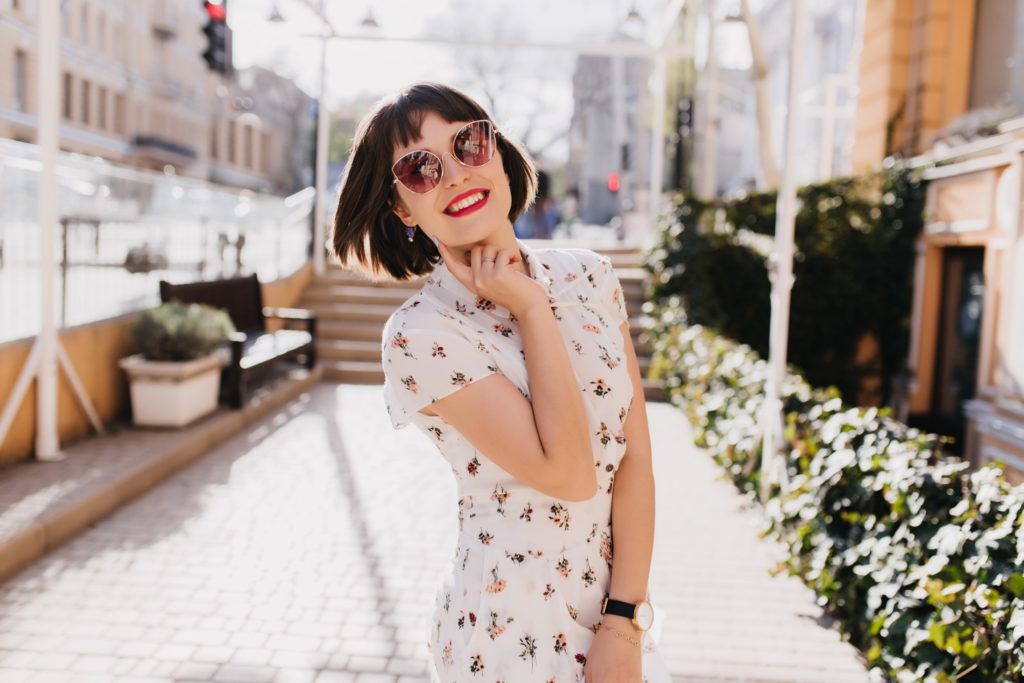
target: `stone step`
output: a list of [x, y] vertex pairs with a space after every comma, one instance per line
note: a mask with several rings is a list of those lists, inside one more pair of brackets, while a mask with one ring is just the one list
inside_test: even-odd
[[320, 284], [331, 285], [349, 285], [371, 287], [377, 289], [400, 289], [412, 292], [421, 288], [427, 276], [423, 276], [407, 281], [390, 281], [374, 282], [358, 274], [335, 265], [330, 265], [325, 270], [324, 275], [314, 277], [311, 286]]
[[307, 308], [316, 314], [318, 321], [342, 321], [373, 322], [383, 325], [394, 311], [396, 306], [376, 304], [354, 303], [340, 303], [302, 300], [300, 307]]
[[314, 283], [304, 291], [304, 300], [310, 303], [317, 302], [359, 303], [391, 306], [398, 309], [409, 297], [414, 295], [417, 290], [377, 287], [362, 285], [344, 285], [320, 283]]
[[372, 361], [379, 365], [381, 354], [381, 343], [379, 338], [375, 340], [352, 340], [318, 339], [316, 346], [319, 358], [323, 360], [339, 360]]
[[325, 380], [354, 384], [384, 384], [383, 370], [379, 361], [363, 361], [327, 359], [319, 363], [323, 368], [323, 376]]
[[319, 339], [330, 340], [359, 340], [380, 342], [383, 331], [383, 322], [367, 322], [355, 320], [320, 320], [317, 324], [317, 335]]

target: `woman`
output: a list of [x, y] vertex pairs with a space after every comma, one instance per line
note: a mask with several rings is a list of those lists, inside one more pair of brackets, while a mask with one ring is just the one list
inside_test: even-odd
[[424, 81], [382, 101], [361, 121], [341, 190], [332, 239], [335, 253], [345, 267], [398, 280], [429, 273], [422, 288], [391, 315], [383, 333], [384, 400], [395, 429], [415, 422], [452, 466], [458, 485], [459, 538], [450, 573], [437, 591], [428, 642], [433, 680], [444, 683], [467, 681], [629, 683], [670, 681], [650, 630], [654, 614], [646, 598], [653, 538], [654, 488], [643, 392], [620, 286], [608, 259], [588, 249], [532, 249], [514, 236], [513, 223], [535, 195], [536, 170], [522, 147], [501, 132], [477, 103], [453, 87]]

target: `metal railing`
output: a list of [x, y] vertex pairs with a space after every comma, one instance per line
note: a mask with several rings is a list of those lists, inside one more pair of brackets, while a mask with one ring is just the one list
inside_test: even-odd
[[[58, 271], [56, 321], [62, 327], [100, 320], [159, 303], [158, 280], [178, 282], [256, 273], [263, 282], [291, 275], [309, 259], [314, 188], [307, 188], [286, 198], [215, 185], [201, 180], [136, 169], [77, 154], [61, 153], [58, 159], [58, 226], [53, 257]], [[40, 166], [36, 146], [0, 139], [0, 343], [37, 334], [40, 326], [37, 199]]]

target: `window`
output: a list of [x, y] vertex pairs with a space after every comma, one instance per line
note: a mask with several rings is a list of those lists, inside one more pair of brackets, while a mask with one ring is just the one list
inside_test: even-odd
[[81, 122], [86, 125], [90, 125], [90, 104], [91, 84], [87, 81], [83, 80], [81, 84]]
[[71, 74], [66, 71], [63, 75], [63, 115], [66, 120], [70, 120], [72, 117], [72, 95], [73, 78]]
[[251, 125], [245, 125], [243, 129], [244, 131], [244, 166], [247, 168], [252, 168], [253, 162], [253, 129]]
[[218, 153], [219, 155], [218, 146], [219, 138], [218, 134], [219, 130], [219, 121], [215, 121], [211, 127], [211, 131], [210, 154], [212, 159], [214, 160], [218, 159]]
[[98, 106], [97, 117], [97, 126], [101, 129], [105, 130], [108, 124], [107, 119], [107, 97], [108, 93], [107, 88], [98, 85], [97, 92], [97, 102]]
[[100, 14], [97, 19], [97, 31], [96, 46], [98, 51], [103, 54], [107, 54], [106, 29], [106, 20], [105, 15]]
[[27, 83], [27, 56], [25, 52], [19, 49], [15, 51], [14, 78], [14, 106], [16, 110], [25, 111], [27, 107], [27, 97], [26, 93]]
[[83, 4], [80, 15], [79, 39], [83, 46], [88, 46], [88, 38], [89, 40], [88, 31], [88, 6]]
[[228, 163], [234, 164], [236, 160], [235, 149], [236, 125], [234, 119], [228, 122], [227, 141], [227, 159]]
[[114, 99], [114, 112], [113, 131], [122, 135], [127, 134], [125, 117], [126, 109], [125, 95], [122, 93], [116, 93]]
[[265, 130], [262, 134], [261, 164], [263, 172], [268, 174], [271, 170], [271, 134]]

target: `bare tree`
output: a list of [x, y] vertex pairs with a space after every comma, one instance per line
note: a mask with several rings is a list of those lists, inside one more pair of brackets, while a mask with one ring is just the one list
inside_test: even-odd
[[462, 69], [457, 79], [460, 86], [479, 94], [489, 112], [499, 124], [508, 124], [514, 120], [519, 139], [530, 152], [535, 154], [546, 146], [564, 137], [565, 133], [549, 134], [541, 146], [536, 146], [538, 131], [552, 126], [543, 124], [550, 110], [543, 93], [546, 79], [558, 65], [557, 57], [545, 52], [542, 59], [534, 50], [501, 46], [500, 43], [526, 42], [526, 28], [514, 6], [503, 4], [489, 4], [465, 0], [456, 0], [445, 15], [441, 32], [452, 39], [470, 35], [476, 41], [492, 41], [495, 47], [455, 47], [456, 65]]

